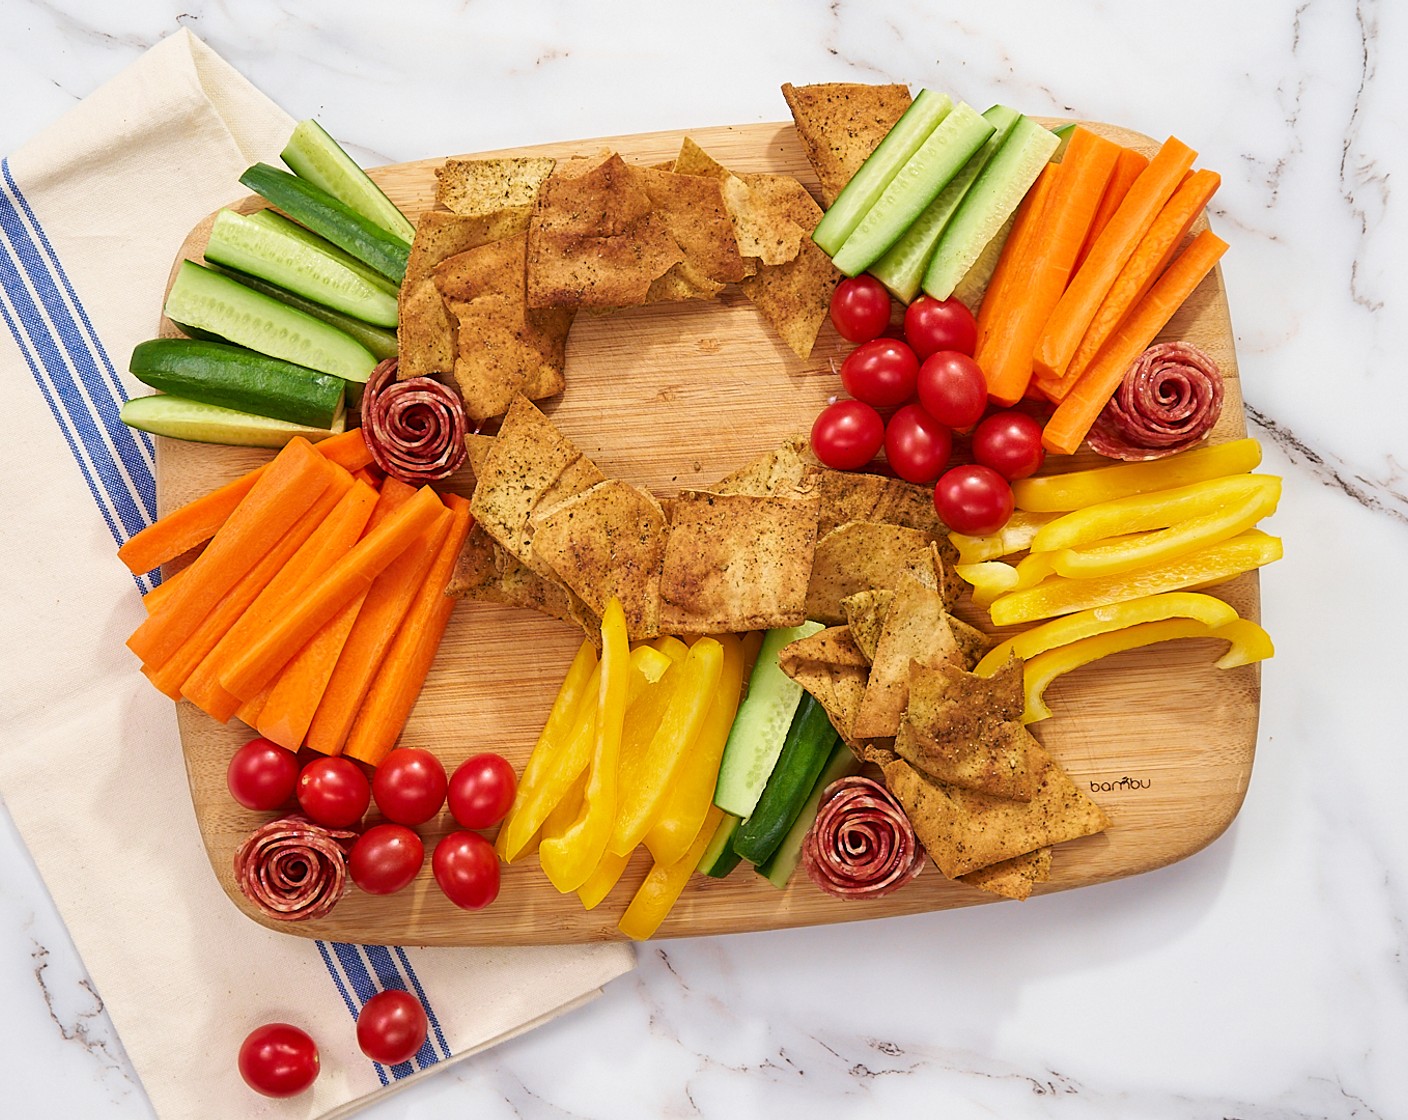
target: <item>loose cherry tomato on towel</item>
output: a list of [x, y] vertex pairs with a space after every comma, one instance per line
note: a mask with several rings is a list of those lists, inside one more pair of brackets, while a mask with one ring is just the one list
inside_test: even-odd
[[246, 1037], [239, 1050], [238, 1066], [241, 1076], [252, 1089], [266, 1096], [279, 1098], [294, 1096], [308, 1089], [318, 1077], [320, 1066], [318, 1047], [310, 1035], [296, 1026], [284, 1023], [270, 1023], [257, 1028]]
[[921, 360], [936, 352], [950, 350], [972, 355], [976, 348], [977, 328], [974, 316], [960, 300], [954, 297], [941, 301], [924, 294], [910, 304], [905, 313], [903, 334]]
[[1045, 452], [1042, 446], [1042, 425], [1030, 414], [1017, 410], [1002, 410], [991, 414], [982, 420], [972, 434], [972, 449], [974, 458], [980, 463], [990, 467], [1009, 480], [1022, 479], [1034, 474], [1044, 462]]
[[511, 765], [499, 755], [487, 752], [472, 756], [457, 767], [449, 783], [448, 800], [451, 813], [457, 823], [466, 829], [488, 829], [502, 821], [512, 806], [516, 790], [517, 778]]
[[961, 431], [969, 429], [981, 419], [988, 402], [986, 381], [980, 368], [970, 356], [954, 350], [943, 350], [924, 358], [918, 374], [917, 389], [919, 401], [935, 419], [953, 429]]
[[895, 338], [883, 337], [861, 344], [846, 357], [840, 368], [840, 377], [844, 390], [858, 400], [879, 409], [900, 406], [913, 397], [920, 364], [913, 351], [903, 342]]
[[497, 855], [492, 844], [477, 832], [463, 830], [451, 833], [438, 842], [432, 857], [432, 870], [437, 883], [450, 901], [460, 909], [479, 910], [490, 904], [497, 896], [500, 884], [500, 872]]
[[424, 1044], [428, 1033], [428, 1018], [420, 1002], [408, 992], [400, 989], [388, 989], [373, 996], [364, 1004], [357, 1018], [356, 1029], [358, 1044], [365, 1055], [375, 1061], [391, 1066], [412, 1059]]
[[937, 478], [947, 464], [951, 451], [951, 437], [949, 429], [931, 417], [919, 404], [909, 404], [899, 409], [886, 425], [885, 446], [887, 460], [898, 476], [911, 483], [929, 484]]
[[318, 758], [304, 767], [299, 776], [297, 787], [298, 801], [303, 810], [314, 822], [329, 828], [344, 828], [354, 825], [360, 820], [370, 804], [371, 792], [370, 784], [361, 769], [349, 759], [341, 757]]
[[998, 532], [1011, 516], [1014, 506], [1013, 493], [1006, 479], [989, 467], [979, 464], [953, 467], [941, 476], [935, 486], [934, 503], [940, 518], [954, 531], [971, 536], [980, 536]]
[[381, 812], [391, 821], [413, 827], [427, 822], [438, 813], [445, 799], [448, 783], [446, 772], [438, 758], [429, 751], [418, 748], [398, 748], [391, 751], [378, 766], [372, 778], [372, 795]]
[[227, 786], [237, 802], [249, 809], [263, 811], [279, 808], [292, 797], [299, 774], [299, 767], [295, 753], [265, 738], [250, 739], [234, 753], [227, 769]]
[[418, 874], [424, 862], [424, 846], [419, 836], [408, 827], [394, 822], [373, 826], [356, 839], [349, 856], [349, 872], [354, 883], [366, 893], [380, 895], [395, 893], [410, 884]]
[[877, 455], [884, 442], [884, 422], [877, 411], [869, 405], [857, 400], [838, 400], [824, 408], [813, 424], [811, 435], [812, 450], [825, 466], [839, 470], [857, 470], [865, 466]]
[[830, 317], [839, 334], [850, 342], [858, 343], [877, 338], [889, 324], [891, 312], [890, 295], [881, 282], [867, 274], [841, 281], [834, 292], [830, 306]]

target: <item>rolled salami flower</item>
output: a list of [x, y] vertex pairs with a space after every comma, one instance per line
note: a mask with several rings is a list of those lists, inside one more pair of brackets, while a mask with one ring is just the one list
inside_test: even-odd
[[467, 423], [462, 401], [454, 391], [429, 376], [396, 380], [398, 362], [394, 357], [379, 364], [368, 379], [361, 404], [362, 430], [374, 461], [383, 472], [414, 486], [446, 479], [464, 462], [467, 452], [465, 441]]
[[809, 878], [823, 891], [842, 898], [876, 898], [888, 894], [909, 882], [922, 870], [926, 856], [904, 811], [885, 787], [870, 779], [852, 775], [833, 782], [823, 793], [816, 820], [804, 841], [803, 862]]
[[1146, 461], [1182, 452], [1203, 439], [1219, 419], [1224, 395], [1223, 379], [1214, 360], [1194, 345], [1182, 341], [1156, 344], [1145, 351], [1128, 369], [1117, 391], [1096, 420], [1086, 438], [1091, 448], [1101, 455], [1127, 461]]
[[282, 921], [307, 920], [326, 916], [345, 893], [347, 878], [347, 854], [343, 842], [355, 839], [355, 831], [329, 830], [297, 814], [267, 823], [250, 835], [234, 856], [235, 878], [241, 890], [267, 917]]

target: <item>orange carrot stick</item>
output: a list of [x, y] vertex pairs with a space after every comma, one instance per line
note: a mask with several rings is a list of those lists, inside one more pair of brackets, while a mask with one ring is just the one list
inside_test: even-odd
[[1038, 374], [1053, 378], [1062, 377], [1086, 329], [1105, 294], [1191, 166], [1197, 153], [1174, 137], [1168, 138], [1129, 190], [1118, 209], [1094, 243], [1079, 272], [1075, 274], [1044, 325], [1033, 351], [1034, 366]]
[[1078, 272], [1095, 241], [1113, 216], [1133, 183], [1148, 165], [1149, 158], [1131, 148], [1121, 148], [1108, 184], [1092, 221], [1090, 230], [1075, 263], [1074, 269]]
[[321, 575], [293, 605], [270, 627], [257, 635], [236, 655], [220, 677], [220, 685], [243, 701], [256, 694], [345, 604], [366, 591], [374, 579], [435, 519], [443, 506], [435, 492], [427, 485]]
[[134, 632], [126, 644], [146, 663], [156, 665], [168, 660], [194, 631], [215, 603], [239, 581], [274, 545], [331, 484], [336, 468], [316, 453], [306, 439], [294, 437], [277, 456], [164, 602]]
[[1073, 454], [1118, 386], [1132, 362], [1147, 348], [1226, 251], [1227, 243], [1204, 229], [1172, 263], [1102, 348], [1100, 354], [1057, 408], [1043, 430], [1043, 444], [1050, 452]]
[[377, 766], [397, 741], [423, 687], [457, 600], [445, 594], [462, 546], [472, 524], [468, 501], [452, 493], [443, 498], [451, 513], [450, 528], [388, 652], [348, 736], [344, 755]]
[[373, 462], [372, 455], [360, 428], [353, 428], [339, 434], [322, 440], [313, 446], [325, 457], [352, 472], [366, 467]]
[[1019, 206], [1014, 221], [978, 310], [977, 322], [978, 334], [977, 351], [982, 351], [989, 334], [1010, 316], [1013, 304], [1020, 299], [1020, 292], [1048, 200], [1061, 171], [1061, 163], [1048, 163]]

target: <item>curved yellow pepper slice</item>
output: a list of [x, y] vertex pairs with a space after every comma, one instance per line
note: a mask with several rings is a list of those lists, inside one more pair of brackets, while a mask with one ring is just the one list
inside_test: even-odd
[[578, 896], [585, 910], [592, 910], [608, 896], [621, 877], [630, 861], [630, 853], [621, 856], [608, 852], [602, 858], [597, 867], [577, 891]]
[[633, 940], [645, 940], [653, 935], [678, 899], [723, 818], [723, 812], [711, 803], [699, 832], [682, 858], [670, 864], [655, 863], [618, 923], [618, 929]]
[[1246, 438], [1146, 462], [1127, 463], [1056, 475], [1038, 476], [1015, 481], [1012, 486], [1016, 508], [1030, 512], [1064, 512], [1147, 491], [1164, 490], [1227, 475], [1245, 473], [1254, 469], [1261, 462], [1261, 448], [1255, 439]]
[[958, 552], [957, 563], [962, 564], [972, 564], [999, 559], [1004, 556], [1023, 551], [1031, 547], [1032, 541], [1041, 528], [1052, 520], [1056, 515], [1048, 513], [1032, 513], [1016, 509], [1002, 529], [993, 534], [985, 536], [969, 536], [955, 532], [949, 532], [949, 539]]
[[1038, 625], [998, 644], [981, 659], [973, 671], [979, 677], [992, 677], [1014, 655], [1028, 662], [1039, 654], [1085, 639], [1143, 623], [1175, 618], [1193, 619], [1210, 628], [1219, 627], [1239, 619], [1236, 610], [1225, 602], [1212, 596], [1191, 592], [1170, 592], [1084, 610]]
[[994, 600], [1016, 588], [1020, 577], [1015, 566], [996, 560], [971, 564], [958, 564], [954, 566], [955, 573], [972, 587], [971, 593], [974, 603], [981, 607], [990, 606]]
[[1158, 621], [1146, 622], [1085, 638], [1039, 654], [1024, 664], [1025, 709], [1022, 720], [1028, 724], [1047, 718], [1053, 714], [1044, 698], [1045, 690], [1056, 677], [1111, 654], [1160, 642], [1189, 637], [1225, 637], [1233, 646], [1216, 664], [1220, 669], [1270, 657], [1273, 651], [1269, 636], [1255, 623], [1241, 618], [1214, 628], [1196, 619], [1172, 618]]

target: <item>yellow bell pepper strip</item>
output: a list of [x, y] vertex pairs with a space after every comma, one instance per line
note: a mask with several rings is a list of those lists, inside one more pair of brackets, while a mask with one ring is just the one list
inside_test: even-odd
[[631, 655], [623, 610], [618, 600], [612, 597], [602, 615], [601, 685], [596, 708], [596, 723], [589, 775], [581, 814], [562, 837], [544, 838], [539, 847], [538, 858], [551, 883], [562, 893], [576, 890], [589, 878], [605, 852], [618, 809], [618, 775], [621, 741], [629, 692]]
[[972, 587], [972, 599], [977, 606], [988, 607], [999, 597], [1015, 589], [1020, 578], [1015, 566], [999, 560], [993, 560], [970, 564], [958, 564], [954, 566], [955, 573]]
[[1210, 586], [1282, 558], [1282, 541], [1253, 528], [1225, 541], [1196, 550], [1172, 560], [1142, 567], [1120, 575], [1089, 579], [1072, 579], [1055, 574], [1034, 587], [1000, 596], [990, 607], [990, 620], [997, 626], [1018, 625], [1163, 592]]
[[720, 635], [716, 639], [722, 647], [722, 668], [703, 726], [676, 779], [659, 815], [645, 835], [644, 843], [657, 863], [669, 865], [684, 857], [700, 830], [712, 801], [722, 754], [740, 701], [744, 677], [745, 643], [734, 635]]
[[589, 911], [593, 909], [608, 896], [622, 876], [631, 859], [630, 853], [619, 855], [607, 852], [587, 880], [576, 892], [584, 908]]
[[1253, 471], [1261, 460], [1261, 448], [1255, 439], [1247, 438], [1145, 462], [1127, 463], [1055, 475], [1037, 476], [1014, 481], [1012, 485], [1016, 508], [1030, 512], [1065, 512], [1134, 494], [1183, 486], [1208, 479]]
[[686, 757], [694, 749], [718, 687], [723, 663], [723, 646], [713, 637], [700, 637], [689, 648], [687, 658], [673, 671], [680, 675], [668, 705], [643, 753], [621, 759], [619, 807], [607, 850], [616, 855], [627, 855], [641, 842], [660, 813], [675, 784]]
[[710, 804], [702, 827], [683, 857], [671, 864], [655, 863], [618, 923], [618, 930], [634, 940], [645, 940], [653, 936], [678, 899], [723, 817], [723, 811]]
[[[1141, 623], [1079, 640], [1037, 655], [1024, 663], [1025, 710], [1022, 719], [1027, 724], [1047, 718], [1053, 714], [1043, 697], [1046, 689], [1057, 676], [1112, 654], [1160, 642], [1190, 637], [1226, 637], [1234, 647], [1218, 664], [1220, 668], [1227, 657], [1261, 659], [1258, 654], [1270, 657], [1271, 651], [1270, 640], [1257, 624], [1241, 619], [1248, 626], [1235, 629], [1236, 622], [1214, 628], [1194, 618], [1171, 618], [1157, 621]], [[1260, 632], [1265, 641], [1259, 640], [1250, 628]]]
[[543, 822], [538, 834], [540, 840], [553, 837], [562, 838], [573, 824], [581, 811], [589, 775], [585, 768], [574, 780], [571, 787], [552, 808]]
[[677, 637], [671, 636], [661, 636], [648, 643], [654, 648], [670, 657], [672, 661], [678, 664], [684, 660], [688, 653], [689, 646]]
[[955, 532], [949, 532], [949, 540], [958, 551], [957, 564], [973, 564], [993, 560], [1028, 549], [1039, 530], [1057, 515], [1049, 513], [1034, 513], [1018, 510], [1013, 513], [1004, 527], [993, 534], [985, 536], [969, 536]]
[[1229, 649], [1215, 664], [1218, 669], [1234, 668], [1274, 657], [1274, 646], [1269, 635], [1259, 624], [1247, 619], [1238, 618], [1213, 629], [1212, 637], [1227, 639], [1230, 643]]
[[1237, 611], [1227, 603], [1212, 596], [1191, 592], [1170, 592], [1089, 609], [1061, 617], [1033, 627], [996, 645], [978, 662], [973, 671], [978, 677], [991, 678], [1015, 655], [1027, 661], [1045, 652], [1080, 640], [1143, 623], [1173, 618], [1195, 619], [1211, 629], [1238, 619]]

